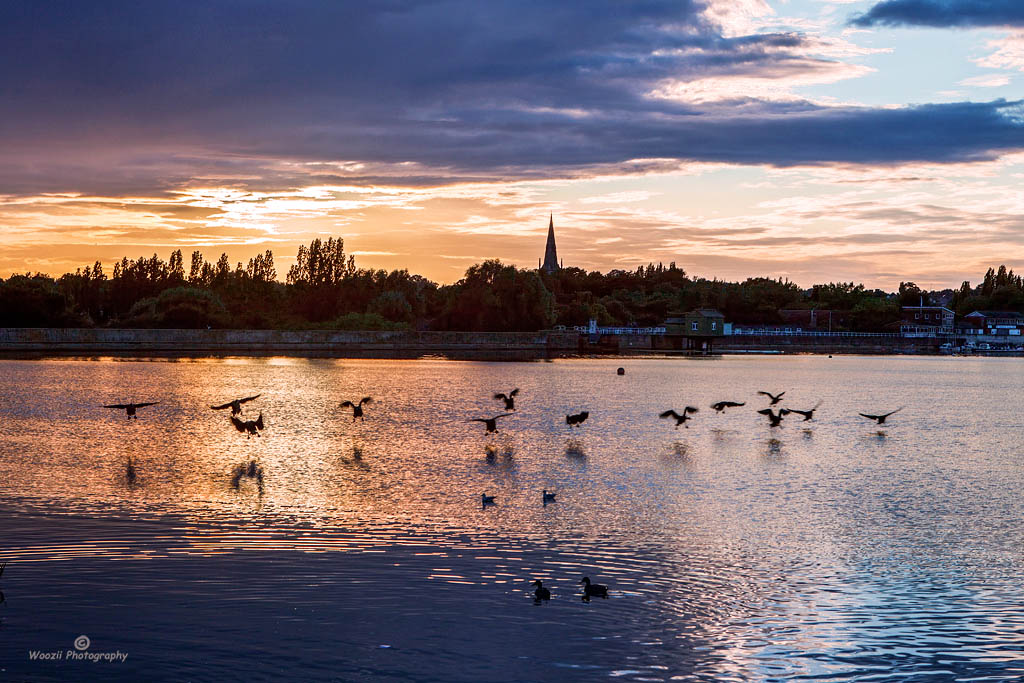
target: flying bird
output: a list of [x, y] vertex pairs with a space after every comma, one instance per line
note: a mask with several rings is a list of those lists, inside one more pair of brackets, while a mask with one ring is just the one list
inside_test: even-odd
[[684, 423], [690, 419], [689, 415], [698, 412], [698, 408], [690, 406], [686, 406], [683, 410], [682, 415], [673, 410], [667, 410], [659, 415], [660, 418], [672, 418], [676, 420], [676, 430], [680, 424], [687, 428], [689, 427]]
[[770, 427], [777, 427], [781, 425], [783, 414], [781, 411], [777, 414], [773, 412], [770, 408], [765, 408], [767, 409], [758, 410], [757, 413], [768, 416], [770, 423]]
[[566, 422], [570, 427], [576, 426], [580, 426], [584, 421], [588, 419], [589, 415], [589, 411], [582, 411], [579, 413], [566, 415]]
[[538, 579], [530, 584], [536, 587], [534, 593], [536, 601], [545, 600], [550, 600], [551, 594], [549, 590], [543, 586], [542, 581]]
[[210, 406], [212, 410], [221, 410], [231, 407], [231, 415], [237, 415], [242, 411], [241, 404], [254, 400], [262, 394], [260, 394], [248, 397], [235, 399], [226, 403], [220, 405]]
[[711, 405], [711, 408], [720, 413], [724, 411], [725, 408], [732, 407], [736, 407], [743, 406], [746, 404], [743, 402], [721, 401]]
[[135, 411], [139, 408], [158, 404], [160, 402], [147, 402], [143, 403], [138, 403], [116, 404], [101, 406], [105, 408], [121, 409], [125, 410], [128, 418], [133, 418], [138, 419]]
[[579, 583], [584, 585], [583, 592], [584, 590], [583, 598], [588, 601], [592, 597], [597, 597], [608, 598], [608, 590], [607, 586], [600, 584], [592, 584], [589, 577], [583, 577]]
[[786, 409], [780, 409], [780, 414], [784, 416], [790, 413], [795, 413], [803, 416], [805, 421], [813, 420], [813, 414], [820, 406], [822, 402], [820, 400], [815, 406], [808, 410]]
[[879, 415], [873, 415], [869, 414], [859, 413], [863, 417], [875, 420], [880, 425], [885, 423], [886, 419], [893, 414], [897, 413], [903, 409], [903, 407], [901, 407], [888, 413], [883, 414]]
[[770, 405], [774, 405], [781, 401], [783, 395], [787, 392], [783, 391], [776, 395], [770, 393], [765, 391], [759, 391], [756, 393], [769, 397], [771, 400]]
[[503, 417], [511, 415], [513, 413], [506, 413], [504, 414], [497, 415], [491, 418], [474, 418], [467, 421], [470, 422], [481, 422], [485, 424], [486, 429], [486, 433], [497, 433], [497, 420]]
[[516, 388], [507, 394], [501, 393], [496, 393], [492, 396], [495, 400], [504, 400], [506, 410], [515, 410], [515, 398], [521, 389]]
[[233, 415], [231, 417], [231, 422], [239, 432], [247, 433], [247, 439], [253, 435], [260, 436], [259, 432], [264, 429], [264, 424], [261, 412], [256, 420], [244, 421]]
[[357, 419], [364, 419], [364, 412], [362, 407], [363, 405], [372, 403], [372, 397], [363, 397], [357, 404], [347, 400], [340, 404], [341, 408], [351, 407], [353, 411], [353, 422]]

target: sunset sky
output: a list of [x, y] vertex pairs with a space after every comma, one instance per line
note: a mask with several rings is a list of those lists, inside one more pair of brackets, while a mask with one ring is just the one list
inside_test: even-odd
[[559, 253], [565, 264], [602, 270], [673, 260], [694, 276], [740, 279], [750, 276], [786, 277], [801, 285], [850, 279], [890, 290], [907, 278], [927, 287], [956, 286], [1000, 262], [1024, 271], [1024, 2], [1017, 0], [723, 0], [432, 1], [238, 0], [104, 2], [7, 0], [0, 9], [0, 274], [30, 271], [58, 274], [100, 259], [109, 270], [118, 258], [201, 250], [211, 261], [225, 251], [234, 263], [271, 248], [282, 275], [302, 242], [340, 235], [360, 267], [407, 268], [443, 283], [458, 280], [468, 266], [489, 257], [532, 268], [543, 253], [549, 212], [554, 214]]

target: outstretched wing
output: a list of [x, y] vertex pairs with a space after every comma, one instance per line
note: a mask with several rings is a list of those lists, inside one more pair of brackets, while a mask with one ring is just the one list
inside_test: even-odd
[[347, 400], [340, 404], [340, 408], [341, 406], [343, 408], [354, 407], [354, 405], [351, 401]]
[[891, 416], [891, 415], [901, 411], [904, 408], [902, 407], [898, 408], [897, 409], [885, 414], [880, 417], [886, 417]]
[[469, 422], [479, 422], [484, 423], [488, 422], [488, 420], [483, 418], [473, 418], [469, 420], [466, 421]]
[[105, 408], [122, 409], [127, 409], [129, 405], [125, 404], [113, 404], [111, 405], [107, 405], [101, 406]]
[[138, 403], [132, 404], [137, 408], [139, 408], [158, 404], [160, 402], [146, 402], [144, 403]]
[[756, 412], [760, 414], [768, 416], [772, 416], [773, 415], [773, 411], [769, 408], [765, 408], [757, 411]]
[[686, 406], [684, 409], [685, 412], [691, 414], [699, 412], [699, 408], [691, 406]]
[[263, 430], [264, 428], [264, 423], [262, 415], [262, 413], [260, 413], [256, 421], [255, 420], [255, 425], [259, 430]]
[[745, 402], [733, 402], [727, 401], [722, 404], [723, 405], [727, 407], [736, 407], [745, 406]]
[[673, 410], [669, 410], [665, 411], [658, 416], [661, 418], [670, 418], [679, 419], [680, 415]]
[[492, 418], [492, 420], [494, 420], [507, 416], [513, 415], [513, 413], [506, 413], [504, 414], [497, 415]]
[[770, 398], [776, 398], [771, 393], [764, 391], [758, 391], [757, 394], [766, 396]]
[[225, 409], [231, 407], [232, 403], [233, 402], [228, 402], [221, 405], [210, 406], [211, 409], [216, 410], [220, 410]]
[[881, 417], [883, 417], [884, 416], [866, 414], [862, 413], [858, 413], [859, 415], [870, 419], [877, 420]]
[[260, 398], [261, 394], [256, 395], [244, 398], [238, 399], [238, 403], [245, 403], [257, 399], [255, 398]]
[[244, 422], [236, 417], [232, 415], [230, 419], [232, 423], [239, 432], [246, 432], [246, 427]]
[[505, 400], [507, 401], [509, 397], [505, 395], [507, 394], [501, 393], [497, 393], [492, 397], [495, 399]]
[[364, 404], [369, 404], [373, 401], [372, 397], [367, 396], [362, 398], [359, 403], [360, 406]]
[[519, 388], [516, 388], [511, 391], [509, 395], [510, 397], [514, 397], [518, 394], [520, 390]]

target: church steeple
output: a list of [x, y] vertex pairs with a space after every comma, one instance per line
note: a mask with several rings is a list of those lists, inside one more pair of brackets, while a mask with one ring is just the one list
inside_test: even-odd
[[560, 266], [557, 259], [556, 246], [553, 225], [553, 214], [551, 214], [549, 221], [549, 227], [546, 247], [542, 270], [548, 273], [551, 273], [558, 270]]

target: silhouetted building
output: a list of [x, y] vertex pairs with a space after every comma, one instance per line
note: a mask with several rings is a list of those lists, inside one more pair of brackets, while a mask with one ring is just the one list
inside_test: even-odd
[[904, 337], [934, 337], [954, 334], [954, 312], [947, 308], [939, 306], [903, 306], [902, 311], [902, 318], [899, 324], [900, 334]]
[[549, 221], [549, 228], [544, 259], [540, 269], [547, 273], [552, 273], [559, 270], [560, 266], [557, 257], [556, 246], [553, 225], [553, 213]]

